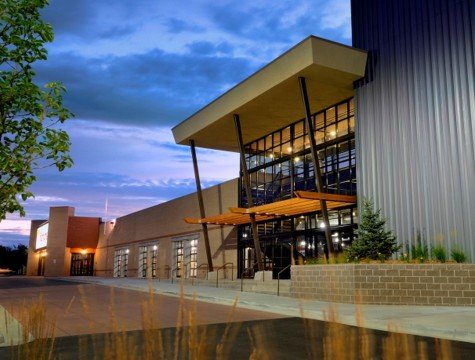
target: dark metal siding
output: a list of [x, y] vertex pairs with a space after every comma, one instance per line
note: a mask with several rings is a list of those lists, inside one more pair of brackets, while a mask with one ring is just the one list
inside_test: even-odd
[[367, 77], [357, 85], [355, 94], [357, 125], [356, 133], [357, 149], [358, 192], [360, 202], [364, 196], [371, 197], [387, 218], [390, 226], [396, 233], [400, 242], [411, 244], [419, 231], [429, 246], [441, 240], [449, 248], [457, 243], [475, 260], [475, 16], [475, 0], [352, 0], [353, 46], [369, 51]]

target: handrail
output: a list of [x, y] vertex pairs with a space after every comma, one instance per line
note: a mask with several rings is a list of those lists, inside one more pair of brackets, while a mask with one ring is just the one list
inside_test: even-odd
[[[218, 284], [219, 282], [219, 270], [225, 270], [227, 265], [231, 265], [231, 269], [232, 273], [231, 280], [233, 280], [233, 275], [234, 263], [230, 262], [223, 264], [222, 266], [215, 269], [216, 271], [216, 288], [220, 287], [219, 286]], [[226, 276], [226, 273], [225, 274]]]
[[200, 265], [196, 267], [196, 271], [197, 271], [204, 266], [206, 269], [206, 279], [208, 279], [208, 275], [209, 265], [207, 263], [204, 263], [200, 264]]
[[252, 266], [245, 268], [241, 274], [241, 293], [243, 290], [243, 275], [249, 270], [253, 270], [254, 268], [259, 262], [257, 262], [259, 261], [255, 262]]
[[[196, 272], [196, 276], [198, 275], [198, 271], [201, 267], [205, 266], [206, 268], [206, 281], [208, 278], [208, 271], [209, 267], [207, 263], [203, 263], [201, 264], [195, 268]], [[193, 287], [194, 284], [194, 278], [196, 277], [191, 277], [191, 283]]]
[[280, 271], [279, 272], [277, 275], [278, 284], [277, 289], [277, 296], [280, 296], [280, 277], [281, 273], [285, 271], [286, 270], [291, 267], [291, 264], [288, 265]]
[[[189, 264], [184, 264], [183, 262], [182, 267], [186, 268], [185, 269], [183, 272], [183, 280], [185, 279], [186, 269], [188, 266], [189, 265], [191, 264], [187, 263]], [[181, 268], [177, 266], [177, 267], [172, 270], [172, 285], [173, 283], [173, 272], [178, 270], [179, 269]]]

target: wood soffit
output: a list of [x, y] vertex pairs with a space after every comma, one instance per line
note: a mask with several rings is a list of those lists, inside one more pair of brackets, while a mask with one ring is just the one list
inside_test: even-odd
[[190, 224], [210, 224], [226, 226], [234, 226], [238, 225], [249, 224], [251, 216], [255, 216], [256, 221], [259, 222], [286, 217], [306, 214], [321, 211], [321, 201], [326, 201], [328, 209], [332, 210], [342, 208], [352, 204], [356, 204], [357, 200], [356, 196], [352, 196], [304, 191], [295, 191], [296, 197], [287, 200], [277, 201], [273, 203], [246, 208], [233, 207], [229, 208], [229, 213], [210, 216], [201, 219], [191, 218], [185, 218], [184, 221]]

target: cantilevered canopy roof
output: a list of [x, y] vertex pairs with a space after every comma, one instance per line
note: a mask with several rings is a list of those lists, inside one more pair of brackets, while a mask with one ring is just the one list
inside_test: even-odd
[[249, 208], [230, 208], [229, 213], [212, 216], [201, 219], [185, 218], [185, 222], [192, 224], [200, 224], [229, 225], [233, 226], [250, 223], [250, 214], [255, 215], [257, 222], [269, 220], [284, 217], [296, 216], [321, 211], [320, 200], [326, 200], [328, 209], [336, 209], [345, 207], [351, 204], [356, 204], [356, 196], [341, 195], [303, 191], [295, 191], [297, 197], [290, 199], [253, 207]]
[[238, 151], [233, 121], [233, 114], [240, 114], [244, 143], [250, 142], [278, 129], [286, 126], [304, 117], [304, 112], [299, 88], [298, 77], [305, 77], [310, 100], [311, 111], [316, 112], [352, 96], [354, 81], [364, 76], [367, 55], [364, 51], [316, 37], [310, 36], [273, 61], [197, 112], [172, 129], [176, 143], [188, 145], [190, 138], [195, 141], [196, 146], [200, 147], [232, 151]]

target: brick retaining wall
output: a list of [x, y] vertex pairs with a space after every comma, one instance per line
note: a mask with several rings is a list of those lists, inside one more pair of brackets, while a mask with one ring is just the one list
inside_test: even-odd
[[297, 265], [291, 267], [291, 295], [294, 297], [336, 302], [349, 303], [359, 302], [369, 304], [426, 305], [463, 306], [475, 306], [475, 264], [342, 264], [340, 265]]

